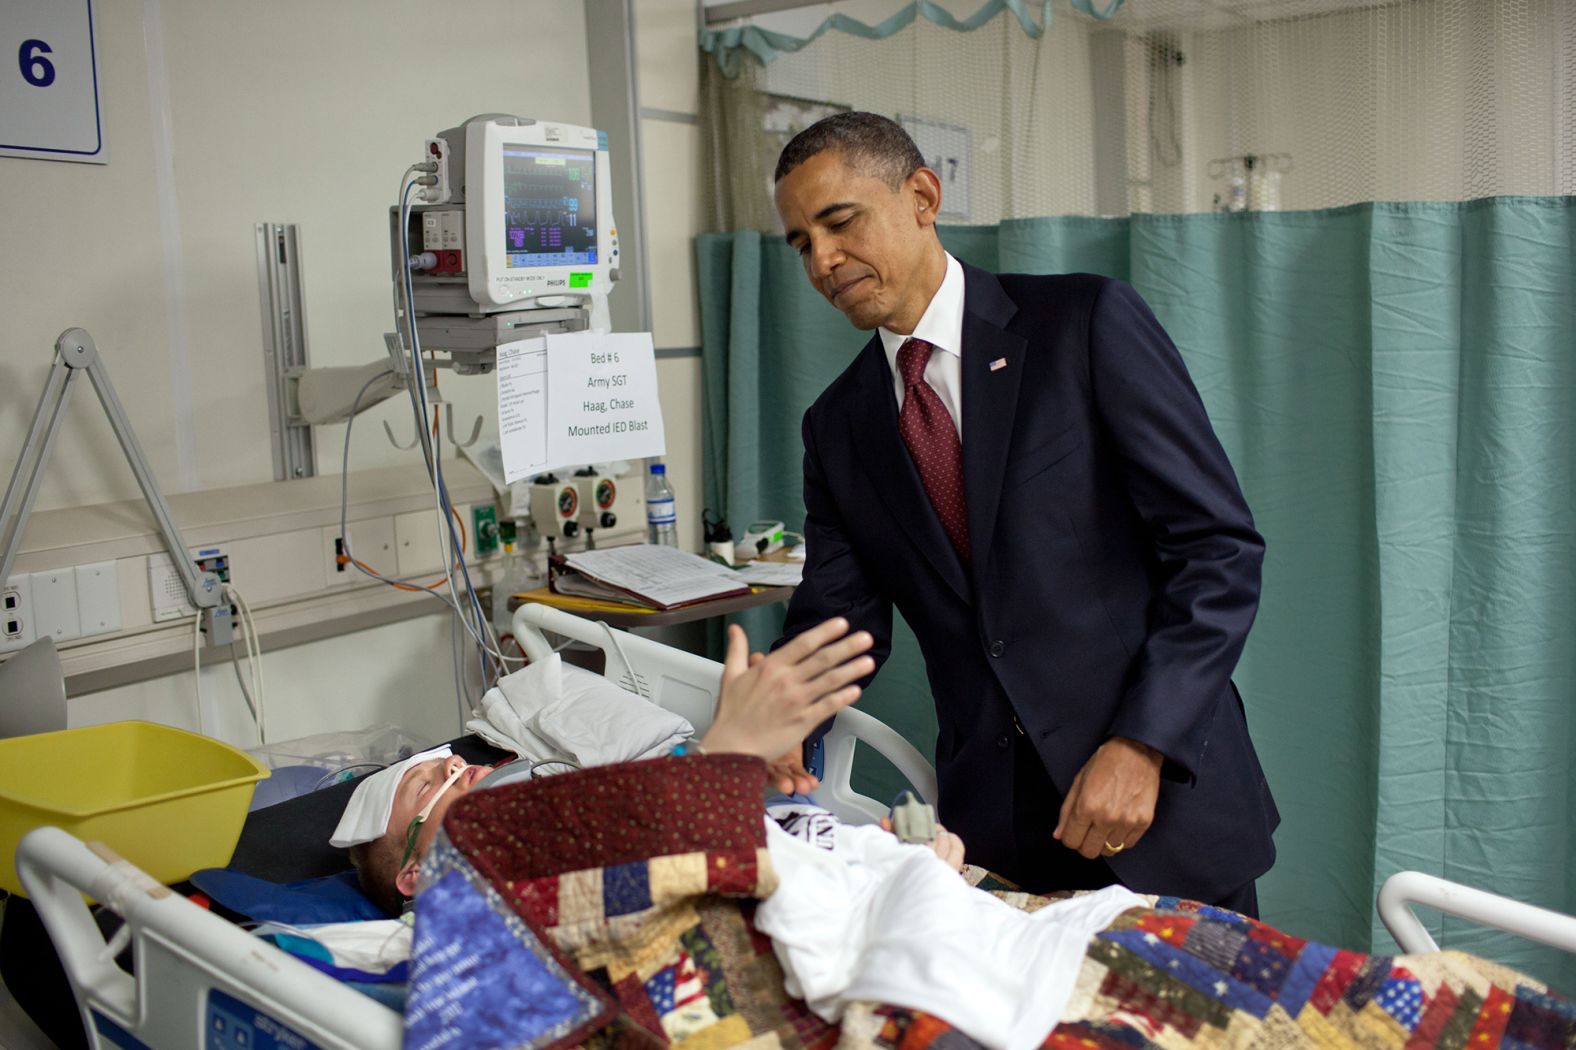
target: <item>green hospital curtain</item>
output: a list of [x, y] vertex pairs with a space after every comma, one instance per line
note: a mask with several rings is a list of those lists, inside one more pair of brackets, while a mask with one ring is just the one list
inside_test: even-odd
[[[1392, 947], [1373, 914], [1377, 888], [1391, 872], [1413, 868], [1567, 911], [1576, 910], [1576, 847], [1571, 830], [1576, 773], [1576, 198], [1495, 198], [1463, 203], [1370, 204], [1325, 211], [1014, 220], [989, 228], [942, 228], [943, 242], [964, 261], [1003, 272], [1095, 271], [1132, 281], [1179, 344], [1268, 543], [1261, 610], [1236, 677], [1283, 816], [1277, 865], [1259, 886], [1266, 919], [1294, 933], [1357, 949]], [[704, 365], [707, 501], [738, 521], [766, 515], [800, 522], [801, 413], [865, 342], [805, 281], [795, 254], [779, 241], [742, 231], [699, 238]], [[861, 704], [931, 754], [936, 729], [913, 637], [901, 631], [893, 657]], [[1439, 942], [1499, 959], [1576, 992], [1576, 959], [1425, 915]], [[755, 645], [768, 644], [781, 614], [750, 624]]]

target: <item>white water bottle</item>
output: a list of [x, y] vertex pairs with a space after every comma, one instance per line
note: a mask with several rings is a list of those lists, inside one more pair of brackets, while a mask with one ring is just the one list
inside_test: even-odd
[[648, 527], [648, 541], [653, 544], [679, 547], [676, 519], [675, 495], [666, 477], [665, 464], [655, 463], [650, 466], [645, 496]]

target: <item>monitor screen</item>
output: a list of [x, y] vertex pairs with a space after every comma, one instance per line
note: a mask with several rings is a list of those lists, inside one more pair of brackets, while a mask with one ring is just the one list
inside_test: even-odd
[[598, 261], [596, 221], [595, 158], [594, 151], [504, 143], [502, 150], [504, 182], [504, 249], [508, 268], [578, 265], [592, 265]]

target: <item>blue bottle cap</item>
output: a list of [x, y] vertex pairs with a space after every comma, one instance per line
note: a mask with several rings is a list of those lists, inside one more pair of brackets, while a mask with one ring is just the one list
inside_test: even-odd
[[650, 465], [650, 473], [655, 474], [660, 474], [665, 475], [665, 464], [659, 463]]

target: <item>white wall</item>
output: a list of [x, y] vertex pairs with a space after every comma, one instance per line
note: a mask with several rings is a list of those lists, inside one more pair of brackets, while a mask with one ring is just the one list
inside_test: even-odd
[[[0, 354], [0, 434], [15, 451], [43, 386], [55, 337], [73, 324], [93, 332], [162, 488], [175, 493], [272, 479], [253, 225], [261, 220], [301, 224], [307, 327], [313, 365], [355, 364], [378, 358], [391, 320], [387, 218], [402, 173], [429, 134], [484, 111], [521, 112], [589, 124], [589, 75], [582, 7], [556, 0], [461, 0], [441, 7], [398, 0], [280, 0], [258, 5], [227, 0], [125, 0], [94, 4], [97, 62], [109, 163], [99, 166], [0, 157], [0, 177], [6, 185], [4, 252], [0, 252], [0, 314], [7, 322]], [[431, 616], [266, 656], [276, 737], [355, 727], [379, 717], [438, 738], [457, 729], [445, 617]], [[86, 386], [77, 393], [54, 453], [38, 509], [71, 507], [136, 496], [136, 487]], [[190, 672], [71, 700], [71, 724], [139, 716], [196, 728]], [[381, 436], [380, 417], [409, 433], [408, 408], [396, 401], [363, 416], [356, 426], [352, 470], [407, 461]], [[204, 671], [215, 697], [210, 728], [249, 744], [229, 668]], [[462, 412], [493, 418], [491, 382], [463, 379], [442, 384]], [[340, 428], [319, 429], [320, 469], [338, 473]], [[665, 391], [669, 419], [681, 419], [691, 406]], [[693, 446], [681, 426], [669, 425], [676, 452]]]
[[[394, 724], [426, 740], [448, 740], [457, 734], [460, 725], [446, 616], [428, 616], [266, 653], [264, 658], [266, 727], [269, 741], [289, 740], [328, 731], [356, 729], [377, 723]], [[249, 748], [258, 741], [229, 661], [203, 666], [200, 708], [190, 671], [69, 698], [67, 723], [73, 728], [135, 717], [197, 731]], [[462, 653], [473, 684], [476, 679], [474, 648], [467, 645]]]
[[[110, 161], [107, 167], [0, 158], [0, 176], [8, 186], [7, 244], [28, 247], [0, 258], [0, 303], [8, 322], [0, 389], [0, 424], [9, 432], [26, 426], [59, 331], [80, 324], [95, 335], [161, 483], [170, 492], [271, 479], [253, 223], [274, 220], [301, 223], [309, 343], [314, 365], [362, 363], [382, 355], [381, 333], [392, 328], [386, 217], [402, 170], [418, 155], [423, 137], [484, 110], [547, 113], [568, 121], [589, 122], [588, 73], [580, 6], [544, 0], [470, 0], [445, 6], [439, 29], [427, 4], [357, 0], [327, 4], [290, 0], [262, 5], [194, 0], [96, 4], [99, 75]], [[137, 492], [123, 465], [101, 451], [108, 434], [94, 404], [75, 405], [39, 504], [42, 509], [133, 497]], [[359, 428], [353, 467], [386, 465], [399, 459], [375, 423]], [[492, 393], [487, 383], [455, 383], [444, 390], [465, 408], [484, 409]], [[336, 432], [319, 435], [324, 464], [337, 472]], [[397, 404], [383, 410], [403, 422]]]

